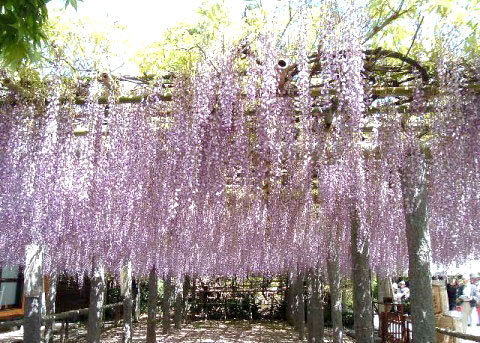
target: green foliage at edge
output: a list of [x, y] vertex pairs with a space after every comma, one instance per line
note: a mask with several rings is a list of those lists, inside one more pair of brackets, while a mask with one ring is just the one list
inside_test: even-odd
[[[36, 61], [39, 57], [39, 52], [42, 44], [47, 38], [45, 31], [45, 26], [48, 20], [48, 16], [47, 3], [51, 0], [5, 0], [0, 3], [0, 62], [6, 66], [15, 68], [24, 61], [29, 60]], [[70, 5], [76, 9], [77, 7], [77, 0], [65, 0], [66, 6]]]

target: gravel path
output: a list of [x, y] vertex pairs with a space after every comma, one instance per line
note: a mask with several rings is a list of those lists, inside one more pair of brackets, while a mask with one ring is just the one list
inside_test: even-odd
[[[282, 343], [299, 342], [298, 335], [292, 327], [283, 322], [271, 322], [267, 321], [263, 322], [235, 321], [201, 321], [183, 325], [181, 330], [173, 330], [171, 334], [167, 335], [161, 335], [161, 323], [157, 323], [157, 343], [175, 343], [179, 342], [188, 343]], [[122, 326], [109, 328], [102, 335], [102, 343], [116, 343], [121, 342], [122, 332]], [[134, 332], [133, 343], [143, 343], [146, 339], [146, 317], [143, 317], [139, 323], [134, 324]], [[83, 327], [71, 330], [69, 342], [85, 343], [86, 333]], [[22, 331], [17, 331], [7, 334], [0, 334], [0, 343], [21, 342]], [[325, 343], [331, 343], [331, 329], [325, 328]], [[344, 343], [355, 343], [350, 337], [344, 337]], [[55, 335], [55, 342], [59, 342], [59, 336]]]
[[[260, 322], [238, 321], [202, 321], [182, 326], [182, 330], [174, 330], [170, 335], [163, 335], [157, 332], [157, 342], [166, 343], [176, 343], [178, 342], [189, 343], [279, 343], [300, 342], [297, 337], [298, 335], [290, 326], [283, 322]], [[102, 338], [102, 342], [107, 343], [116, 343], [121, 340], [122, 328], [115, 328], [105, 333]], [[145, 320], [142, 321], [136, 325], [133, 340], [134, 343], [141, 343], [145, 342], [146, 336], [146, 329]], [[328, 327], [325, 331], [325, 343], [332, 342], [331, 337], [331, 331]], [[355, 341], [345, 336], [344, 343], [352, 343]]]

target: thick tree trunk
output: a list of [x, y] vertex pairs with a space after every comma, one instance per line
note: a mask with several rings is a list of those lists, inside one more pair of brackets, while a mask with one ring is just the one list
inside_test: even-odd
[[[58, 272], [52, 272], [48, 281], [48, 291], [46, 295], [46, 315], [55, 314], [55, 307], [56, 295], [58, 276]], [[46, 343], [53, 343], [53, 330], [55, 322], [53, 319], [45, 322], [44, 341]]]
[[181, 329], [182, 319], [183, 314], [182, 311], [182, 305], [183, 301], [182, 296], [182, 283], [178, 282], [177, 282], [175, 286], [175, 294], [174, 315], [174, 323], [175, 329]]
[[170, 275], [168, 275], [164, 280], [164, 291], [162, 301], [162, 330], [163, 334], [169, 334], [171, 329], [170, 318], [171, 318], [170, 311], [170, 301], [172, 285], [172, 279]]
[[122, 284], [123, 306], [123, 317], [124, 321], [123, 328], [122, 343], [131, 343], [133, 335], [132, 318], [132, 309], [133, 305], [132, 292], [132, 273], [131, 262], [128, 262], [124, 267], [122, 271]]
[[329, 256], [327, 263], [328, 280], [329, 284], [331, 303], [331, 316], [333, 331], [333, 343], [343, 343], [343, 333], [342, 310], [342, 297], [341, 284], [340, 271], [338, 257], [333, 257]]
[[157, 286], [157, 276], [155, 267], [153, 267], [150, 272], [149, 277], [149, 284], [148, 305], [148, 309], [147, 330], [147, 334], [146, 343], [156, 343], [156, 321], [158, 289]]
[[359, 233], [359, 220], [356, 212], [354, 209], [351, 222], [351, 239], [352, 267], [353, 295], [354, 299], [354, 323], [356, 343], [374, 343], [373, 313], [371, 290], [371, 281], [369, 263], [369, 248], [366, 239], [360, 240]]
[[321, 277], [318, 270], [312, 270], [309, 274], [309, 280], [308, 278], [310, 298], [308, 309], [307, 323], [308, 331], [308, 343], [318, 343], [323, 342], [324, 334], [324, 319], [323, 296], [323, 287]]
[[427, 207], [426, 180], [426, 163], [424, 157], [413, 154], [407, 157], [406, 168], [402, 173], [402, 189], [406, 223], [406, 231], [409, 260], [409, 279], [412, 322], [412, 328], [413, 342], [418, 343], [434, 343], [436, 339], [435, 322], [431, 282], [431, 272], [430, 268], [431, 256], [431, 243], [428, 226]]
[[299, 335], [299, 340], [303, 340], [305, 337], [305, 313], [304, 290], [304, 273], [299, 273], [297, 277], [296, 284], [295, 300], [296, 308], [296, 314], [295, 312], [296, 320], [296, 324]]
[[41, 339], [41, 314], [43, 287], [43, 250], [40, 245], [32, 244], [26, 247], [26, 261], [24, 285], [25, 307], [24, 326], [23, 341], [27, 343], [40, 343]]
[[104, 304], [105, 288], [105, 274], [104, 269], [101, 263], [95, 260], [91, 281], [90, 290], [90, 298], [88, 319], [87, 338], [87, 343], [100, 343], [101, 333], [103, 321], [102, 310]]

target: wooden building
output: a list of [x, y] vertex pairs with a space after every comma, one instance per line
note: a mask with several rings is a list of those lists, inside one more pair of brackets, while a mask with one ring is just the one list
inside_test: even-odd
[[[24, 284], [23, 267], [15, 266], [7, 266], [0, 269], [0, 321], [19, 319], [24, 316], [23, 288]], [[71, 310], [84, 308], [88, 307], [89, 301], [89, 295], [90, 281], [87, 276], [83, 281], [79, 280], [78, 276], [74, 276], [60, 275], [57, 285], [56, 308], [57, 313]], [[45, 289], [48, 289], [49, 281], [45, 276], [44, 281]]]
[[0, 269], [0, 321], [15, 319], [23, 317], [24, 312], [23, 291], [23, 268], [16, 266], [6, 266]]

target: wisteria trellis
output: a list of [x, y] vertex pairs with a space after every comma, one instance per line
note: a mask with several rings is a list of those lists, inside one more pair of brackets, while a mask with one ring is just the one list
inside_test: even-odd
[[[2, 263], [23, 262], [25, 246], [35, 241], [45, 247], [47, 268], [79, 272], [90, 269], [94, 259], [100, 259], [114, 273], [128, 260], [132, 261], [135, 274], [146, 275], [153, 265], [163, 274], [230, 275], [244, 276], [249, 273], [278, 274], [290, 269], [325, 266], [328, 253], [339, 254], [343, 273], [349, 270], [350, 232], [352, 209], [359, 217], [362, 244], [369, 241], [371, 268], [382, 273], [390, 273], [408, 265], [401, 179], [406, 154], [426, 155], [429, 163], [428, 190], [430, 227], [435, 261], [446, 263], [480, 253], [476, 230], [480, 222], [480, 96], [465, 90], [458, 64], [445, 61], [439, 66], [441, 95], [430, 99], [418, 92], [411, 111], [420, 123], [407, 133], [402, 117], [393, 106], [375, 116], [367, 115], [371, 97], [363, 73], [364, 58], [358, 32], [349, 27], [342, 30], [325, 30], [320, 78], [321, 95], [315, 100], [310, 94], [311, 81], [306, 44], [300, 40], [298, 51], [297, 97], [287, 96], [278, 88], [277, 62], [281, 57], [270, 35], [266, 35], [259, 46], [258, 56], [241, 56], [236, 48], [225, 54], [205, 60], [191, 76], [176, 76], [171, 103], [152, 96], [140, 104], [97, 104], [94, 95], [82, 106], [62, 102], [54, 95], [44, 110], [27, 103], [3, 104], [0, 110], [0, 247]], [[331, 125], [326, 122], [327, 113], [311, 111], [315, 103], [334, 99], [338, 102]], [[73, 132], [79, 121], [90, 130], [86, 136], [75, 136]]]

